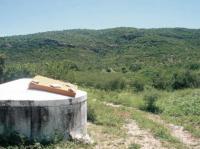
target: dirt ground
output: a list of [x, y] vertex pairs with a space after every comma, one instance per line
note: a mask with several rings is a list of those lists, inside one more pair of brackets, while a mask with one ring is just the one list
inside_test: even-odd
[[140, 128], [139, 127], [134, 120], [127, 120], [122, 129], [126, 132], [126, 134], [123, 138], [119, 136], [116, 136], [111, 134], [105, 133], [103, 126], [93, 125], [95, 124], [89, 123], [88, 124], [88, 130], [91, 138], [93, 138], [95, 143], [94, 148], [95, 149], [125, 149], [129, 148], [132, 144], [136, 144], [140, 145], [141, 149], [167, 149], [161, 145], [163, 144], [159, 141], [160, 140], [155, 139], [151, 133], [146, 130], [144, 130]]
[[[152, 135], [148, 130], [144, 130], [140, 128], [134, 120], [127, 120], [124, 125], [123, 128], [126, 133], [126, 137], [122, 138], [108, 134], [103, 133], [102, 129], [100, 128], [103, 126], [97, 126], [93, 124], [89, 123], [89, 128], [91, 135], [94, 139], [96, 142], [95, 148], [98, 149], [102, 149], [106, 148], [108, 149], [127, 148], [132, 144], [139, 144], [141, 147], [141, 149], [163, 149], [167, 147], [163, 147], [163, 142], [161, 142]], [[200, 149], [200, 139], [198, 138], [193, 137], [192, 134], [185, 130], [182, 126], [178, 126], [173, 124], [170, 124], [161, 119], [159, 115], [155, 115], [153, 114], [147, 113], [147, 118], [153, 120], [153, 121], [163, 125], [167, 128], [168, 128], [172, 136], [176, 138], [190, 149]], [[103, 103], [107, 106], [110, 106], [116, 108], [122, 107], [121, 105], [117, 105], [110, 103]]]

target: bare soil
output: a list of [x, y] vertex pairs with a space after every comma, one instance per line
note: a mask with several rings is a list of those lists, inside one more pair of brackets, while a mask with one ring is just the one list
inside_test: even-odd
[[141, 147], [141, 149], [166, 149], [166, 147], [163, 147], [162, 143], [157, 139], [155, 138], [154, 137], [149, 131], [141, 129], [134, 120], [130, 120], [123, 126], [128, 130], [127, 132], [128, 136], [127, 137], [127, 144], [139, 144]]
[[161, 142], [153, 137], [153, 136], [149, 131], [141, 129], [136, 123], [134, 120], [127, 120], [122, 129], [126, 132], [126, 135], [123, 137], [118, 136], [105, 132], [103, 126], [96, 125], [91, 123], [88, 123], [88, 130], [91, 137], [94, 141], [95, 142], [94, 149], [128, 149], [131, 145], [132, 144], [139, 144], [141, 147], [141, 149], [165, 149], [167, 148], [163, 147]]
[[[105, 132], [103, 126], [96, 125], [91, 123], [88, 123], [88, 130], [89, 134], [96, 144], [94, 145], [94, 149], [126, 149], [130, 147], [132, 143], [133, 144], [137, 144], [141, 146], [141, 149], [166, 149], [166, 147], [163, 147], [163, 142], [160, 142], [160, 140], [155, 138], [148, 130], [141, 129], [134, 120], [129, 119], [127, 120], [126, 120], [122, 128], [121, 129], [127, 134], [123, 137], [117, 136], [110, 133]], [[111, 103], [104, 103], [105, 105], [117, 108], [121, 107], [121, 105], [115, 105]]]
[[168, 123], [165, 121], [161, 119], [159, 115], [149, 114], [148, 113], [148, 118], [154, 121], [163, 125], [169, 129], [171, 133], [171, 135], [177, 138], [178, 139], [189, 148], [192, 149], [200, 149], [200, 138], [196, 138], [189, 132], [185, 130], [184, 131], [184, 127], [175, 125], [170, 123]]

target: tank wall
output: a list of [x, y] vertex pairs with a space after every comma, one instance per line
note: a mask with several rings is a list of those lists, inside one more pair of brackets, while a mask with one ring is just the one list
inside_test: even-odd
[[52, 141], [56, 137], [67, 139], [71, 136], [82, 135], [86, 135], [87, 131], [86, 129], [87, 117], [87, 101], [83, 100], [82, 102], [77, 103], [68, 105], [56, 106], [48, 106], [44, 107], [44, 106], [40, 107], [36, 106], [24, 107], [0, 106], [0, 135], [8, 134], [9, 133], [16, 132], [25, 136], [30, 140], [43, 141], [43, 140], [48, 141]]

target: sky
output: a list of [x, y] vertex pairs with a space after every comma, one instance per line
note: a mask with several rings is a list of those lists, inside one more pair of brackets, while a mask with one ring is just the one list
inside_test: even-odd
[[200, 28], [200, 0], [0, 0], [0, 36], [20, 35], [25, 34], [48, 31], [56, 30], [77, 29], [101, 29], [117, 27], [126, 27], [149, 28], [179, 27], [190, 28]]

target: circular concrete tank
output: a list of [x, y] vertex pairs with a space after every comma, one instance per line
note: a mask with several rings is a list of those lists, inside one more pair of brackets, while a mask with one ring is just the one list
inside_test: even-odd
[[87, 118], [87, 93], [83, 91], [78, 90], [76, 97], [70, 97], [47, 92], [43, 91], [35, 90], [29, 90], [28, 86], [31, 80], [32, 79], [21, 79], [5, 83], [0, 85], [0, 136], [2, 136], [15, 133], [23, 136], [30, 141], [40, 141], [38, 142], [47, 141], [52, 141], [56, 138], [64, 139], [80, 137], [84, 137], [87, 132], [86, 128]]

